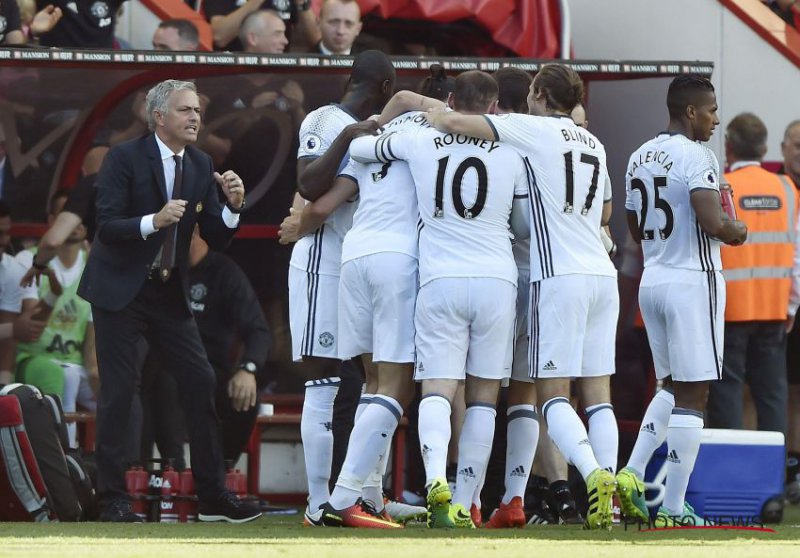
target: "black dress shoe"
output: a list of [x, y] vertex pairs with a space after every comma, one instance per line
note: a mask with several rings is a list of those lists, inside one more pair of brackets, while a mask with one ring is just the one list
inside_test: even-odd
[[222, 521], [233, 523], [245, 523], [256, 519], [261, 516], [261, 512], [258, 506], [252, 503], [241, 500], [233, 493], [229, 491], [224, 491], [215, 499], [208, 501], [204, 500], [199, 502], [198, 511], [198, 517], [199, 521], [209, 522]]
[[131, 503], [126, 499], [116, 499], [109, 502], [99, 516], [99, 521], [106, 522], [140, 523], [144, 521], [141, 517], [132, 512]]

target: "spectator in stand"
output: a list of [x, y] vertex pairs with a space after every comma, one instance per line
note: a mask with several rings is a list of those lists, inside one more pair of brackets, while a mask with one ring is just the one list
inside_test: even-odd
[[359, 5], [356, 0], [324, 0], [320, 12], [319, 21], [320, 41], [315, 45], [314, 52], [326, 55], [349, 55], [358, 53], [352, 47], [362, 28], [361, 13]]
[[727, 297], [725, 309], [724, 355], [721, 381], [711, 382], [707, 408], [708, 424], [711, 428], [743, 428], [743, 386], [746, 382], [750, 387], [757, 414], [759, 430], [787, 432], [787, 403], [786, 345], [787, 333], [792, 329], [800, 300], [800, 264], [795, 255], [799, 252], [797, 229], [798, 194], [788, 177], [768, 172], [760, 166], [767, 151], [767, 128], [755, 114], [744, 113], [735, 117], [728, 125], [725, 138], [726, 157], [730, 170], [723, 176], [736, 193], [738, 218], [746, 224], [749, 232], [747, 244], [733, 249], [724, 245], [721, 252]]
[[127, 0], [36, 0], [37, 9], [42, 10], [51, 4], [60, 10], [63, 16], [53, 28], [39, 37], [39, 42], [42, 46], [55, 47], [98, 48], [112, 49], [114, 45], [114, 32], [118, 8]]
[[[235, 463], [244, 449], [258, 414], [258, 399], [257, 376], [265, 363], [271, 344], [270, 334], [258, 300], [252, 286], [240, 268], [227, 255], [211, 250], [195, 229], [190, 246], [189, 259], [189, 288], [191, 308], [210, 362], [216, 374], [216, 407], [221, 419], [220, 431], [225, 461]], [[143, 373], [143, 404], [153, 412], [144, 415], [152, 420], [152, 432], [143, 434], [143, 457], [150, 458], [152, 438], [156, 440], [161, 457], [175, 459], [178, 469], [183, 463], [183, 445], [186, 438], [186, 430], [178, 403], [177, 383], [157, 359], [149, 360]], [[238, 362], [234, 357], [239, 340], [243, 343], [242, 355]]]
[[185, 19], [169, 19], [161, 22], [155, 31], [152, 40], [153, 49], [164, 51], [194, 51], [198, 49], [199, 43], [199, 35], [197, 27], [190, 21]]
[[26, 290], [20, 288], [20, 280], [25, 270], [13, 257], [5, 253], [10, 243], [11, 237], [10, 232], [12, 224], [10, 209], [6, 203], [0, 201], [0, 384], [7, 384], [12, 382], [14, 377], [15, 341], [31, 342], [37, 340], [46, 326], [46, 320], [32, 318], [36, 309], [22, 313], [22, 300], [28, 296]]
[[284, 52], [289, 42], [285, 34], [286, 30], [286, 25], [277, 12], [270, 10], [260, 10], [245, 16], [239, 31], [239, 40], [245, 52], [271, 54]]
[[[19, 5], [15, 0], [4, 0], [0, 5], [0, 45], [10, 46], [28, 43], [28, 36], [25, 31]], [[61, 9], [49, 4], [33, 15], [27, 30], [30, 37], [34, 39], [40, 35], [49, 31], [58, 23], [62, 16]]]
[[761, 0], [766, 4], [782, 19], [796, 28], [800, 29], [800, 2], [797, 0]]
[[[789, 390], [788, 423], [786, 440], [787, 456], [787, 486], [786, 495], [789, 502], [796, 505], [800, 503], [800, 327], [793, 327], [788, 336], [787, 366]], [[800, 188], [800, 120], [795, 120], [787, 126], [782, 143], [783, 165], [779, 172], [791, 178], [797, 188]]]
[[242, 51], [243, 47], [238, 38], [242, 23], [249, 14], [262, 9], [272, 9], [279, 15], [284, 22], [290, 22], [292, 45], [298, 48], [304, 45], [315, 45], [320, 39], [320, 33], [314, 13], [310, 10], [311, 0], [205, 0], [203, 9], [211, 25], [215, 50]]
[[[65, 412], [75, 412], [77, 403], [91, 411], [96, 410], [96, 392], [99, 386], [94, 338], [94, 329], [89, 303], [79, 297], [76, 291], [88, 254], [85, 243], [87, 228], [80, 224], [72, 230], [65, 243], [57, 248], [57, 257], [52, 261], [51, 268], [59, 285], [55, 286], [49, 277], [43, 277], [30, 297], [23, 301], [23, 309], [34, 308], [41, 300], [53, 308], [42, 336], [36, 342], [17, 345], [16, 381], [37, 386], [43, 392], [60, 396]], [[63, 209], [70, 193], [66, 190], [58, 190], [50, 200], [48, 221], [51, 226]], [[16, 258], [25, 269], [31, 267], [37, 249], [22, 251]], [[71, 423], [68, 427], [70, 444], [76, 448], [76, 428]]]

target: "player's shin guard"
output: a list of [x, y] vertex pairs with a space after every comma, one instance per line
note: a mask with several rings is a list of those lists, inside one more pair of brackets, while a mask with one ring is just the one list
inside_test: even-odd
[[338, 390], [339, 382], [338, 378], [326, 378], [328, 379], [307, 382], [301, 420], [301, 437], [303, 442], [309, 493], [308, 503], [311, 511], [315, 511], [330, 498], [328, 485], [331, 466], [333, 443], [332, 426], [333, 404]]
[[587, 432], [582, 422], [566, 397], [556, 397], [543, 404], [542, 409], [546, 420], [549, 435], [555, 444], [568, 461], [574, 465], [585, 480], [599, 465], [594, 454]]
[[[329, 503], [336, 509], [343, 509], [355, 504], [362, 492], [365, 482], [375, 471], [382, 456], [388, 452], [390, 442], [402, 414], [402, 409], [398, 402], [391, 397], [376, 395], [365, 409], [353, 429], [350, 439], [346, 458]], [[373, 504], [383, 506], [382, 493], [380, 489]]]
[[670, 417], [667, 438], [668, 449], [667, 462], [667, 478], [665, 486], [664, 507], [677, 514], [683, 514], [685, 495], [690, 477], [699, 451], [703, 426], [703, 414], [696, 411], [675, 407]]
[[619, 435], [617, 423], [614, 413], [613, 406], [609, 403], [590, 406], [585, 409], [588, 420], [588, 435], [596, 458], [601, 468], [605, 469], [615, 475], [617, 466]]
[[422, 398], [418, 412], [418, 425], [421, 452], [426, 474], [426, 485], [431, 484], [436, 478], [446, 478], [447, 452], [451, 434], [450, 422], [451, 406], [446, 398], [436, 395], [430, 395]]
[[505, 490], [502, 500], [502, 504], [508, 504], [514, 497], [518, 496], [524, 499], [525, 490], [527, 485], [538, 442], [539, 426], [535, 409], [533, 405], [515, 405], [508, 408], [507, 413], [507, 440]]
[[639, 433], [627, 465], [631, 469], [637, 473], [639, 477], [643, 478], [646, 467], [656, 449], [663, 443], [667, 436], [668, 425], [672, 411], [675, 405], [674, 395], [668, 389], [661, 389], [652, 399], [643, 418]]
[[456, 489], [453, 495], [453, 504], [462, 505], [466, 511], [470, 509], [477, 486], [480, 482], [487, 465], [493, 441], [496, 411], [493, 407], [483, 404], [467, 404], [461, 436], [459, 440], [458, 463]]

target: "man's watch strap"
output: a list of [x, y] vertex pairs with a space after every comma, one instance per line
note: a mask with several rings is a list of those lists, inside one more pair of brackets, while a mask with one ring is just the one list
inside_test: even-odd
[[231, 213], [238, 214], [242, 212], [245, 209], [246, 205], [246, 198], [243, 198], [241, 206], [239, 208], [235, 208], [228, 200], [225, 204]]
[[240, 363], [239, 368], [240, 370], [244, 370], [247, 372], [255, 375], [258, 370], [257, 364], [253, 361], [245, 360]]

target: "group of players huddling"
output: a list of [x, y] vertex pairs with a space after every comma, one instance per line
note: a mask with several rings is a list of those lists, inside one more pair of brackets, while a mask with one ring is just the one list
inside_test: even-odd
[[[698, 142], [708, 140], [719, 122], [713, 86], [706, 78], [683, 74], [672, 81], [667, 96], [669, 127], [632, 154], [626, 175], [626, 208], [631, 235], [642, 245], [645, 268], [639, 298], [659, 380], [667, 380], [650, 405], [630, 461], [616, 476], [618, 431], [610, 399], [610, 376], [615, 370], [615, 337], [619, 308], [615, 269], [607, 253], [610, 241], [602, 230], [611, 216], [612, 194], [602, 142], [570, 118], [585, 93], [579, 75], [566, 65], [547, 64], [532, 78], [520, 70], [504, 71], [507, 81], [476, 70], [460, 74], [445, 102], [402, 90], [391, 98], [395, 76], [391, 63], [378, 51], [367, 51], [356, 58], [343, 102], [311, 111], [300, 128], [299, 168], [302, 194], [313, 202], [300, 201], [281, 227], [283, 242], [297, 241], [290, 265], [290, 322], [295, 360], [364, 358], [367, 380], [342, 468], [332, 492], [328, 488], [333, 443], [330, 428], [338, 378], [308, 381], [301, 426], [309, 485], [306, 525], [401, 528], [383, 506], [381, 481], [394, 432], [420, 381], [419, 436], [426, 477], [428, 527], [474, 528], [481, 520], [476, 510], [492, 445], [499, 387], [510, 378], [506, 493], [487, 526], [516, 527], [526, 524], [522, 503], [539, 436], [539, 415], [557, 449], [585, 478], [588, 494], [585, 528], [610, 529], [615, 491], [626, 518], [648, 520], [642, 476], [652, 453], [666, 438], [670, 454], [664, 504], [658, 513], [666, 525], [697, 519], [684, 497], [699, 447], [708, 382], [720, 378], [725, 292], [719, 253], [720, 242], [739, 244], [746, 239], [746, 226], [725, 216], [719, 198], [720, 176], [715, 154]], [[446, 480], [447, 450], [451, 435], [451, 403], [463, 393], [467, 405], [458, 447], [458, 473], [454, 492]], [[569, 400], [573, 378], [589, 424], [588, 432]], [[503, 85], [521, 79], [531, 87], [517, 99]]]

